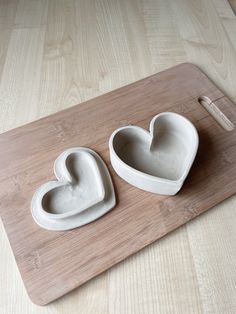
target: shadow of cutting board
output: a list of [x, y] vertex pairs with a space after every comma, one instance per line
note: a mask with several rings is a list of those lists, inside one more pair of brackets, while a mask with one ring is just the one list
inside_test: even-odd
[[[208, 78], [196, 67], [190, 64], [182, 64], [84, 103], [0, 135], [0, 213], [18, 266], [27, 291], [33, 302], [40, 305], [47, 304], [70, 291], [156, 240], [207, 210], [236, 192], [236, 130], [225, 131], [198, 101], [199, 96], [207, 96], [214, 104], [213, 111], [226, 123], [236, 124], [236, 108]], [[194, 123], [199, 133], [200, 145], [196, 160], [182, 190], [174, 197], [160, 196], [139, 190], [125, 182], [114, 173], [109, 160], [108, 141], [111, 134], [118, 127], [132, 124], [147, 128], [152, 117], [162, 111], [172, 111], [182, 114]], [[30, 207], [31, 198], [36, 188], [46, 181], [55, 179], [53, 172], [53, 162], [63, 150], [76, 146], [85, 146], [95, 150], [103, 157], [111, 172], [117, 195], [118, 202], [116, 207], [102, 218], [86, 226], [66, 232], [58, 232], [46, 231], [35, 224], [31, 216]]]

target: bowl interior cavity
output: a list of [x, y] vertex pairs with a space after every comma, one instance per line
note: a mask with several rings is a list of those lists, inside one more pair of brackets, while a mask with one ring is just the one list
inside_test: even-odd
[[120, 131], [115, 135], [113, 143], [115, 152], [122, 161], [133, 168], [146, 174], [170, 180], [176, 180], [180, 179], [189, 162], [194, 148], [192, 143], [193, 131], [189, 122], [181, 117], [168, 115], [161, 115], [158, 119], [157, 123], [151, 124], [151, 134], [153, 131], [153, 137], [147, 132], [140, 128], [134, 127], [129, 127]]

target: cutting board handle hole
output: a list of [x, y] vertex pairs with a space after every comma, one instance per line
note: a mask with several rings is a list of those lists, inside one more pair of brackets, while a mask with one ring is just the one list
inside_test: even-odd
[[217, 122], [223, 129], [227, 131], [231, 131], [234, 129], [234, 125], [216, 105], [209, 97], [205, 96], [200, 96], [198, 99], [198, 101], [208, 112]]

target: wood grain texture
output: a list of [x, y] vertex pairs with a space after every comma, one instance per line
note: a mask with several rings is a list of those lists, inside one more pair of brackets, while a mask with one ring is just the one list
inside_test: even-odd
[[234, 12], [235, 15], [236, 11], [236, 1], [234, 0], [229, 0], [229, 3], [231, 7], [233, 12]]
[[[236, 80], [235, 63], [235, 16], [229, 8], [227, 1], [189, 1], [138, 0], [120, 1], [86, 1], [86, 7], [83, 1], [32, 1], [0, 0], [0, 83], [1, 87], [0, 102], [0, 128], [2, 132], [114, 89], [179, 63], [189, 61], [199, 65], [212, 80], [236, 103], [236, 93], [233, 84]], [[33, 305], [28, 298], [11, 252], [4, 230], [0, 223], [0, 303], [1, 313], [174, 313], [236, 313], [235, 270], [236, 253], [235, 248], [236, 235], [235, 224], [235, 197], [225, 202], [152, 245], [76, 290], [45, 308], [39, 308]], [[18, 36], [21, 32], [24, 44], [18, 42]], [[32, 39], [38, 30], [40, 35], [36, 41]], [[40, 57], [43, 59], [37, 64], [34, 60]], [[209, 28], [217, 30], [217, 33], [209, 32]], [[190, 34], [189, 39], [185, 37], [187, 30]], [[235, 1], [230, 0], [232, 8]], [[35, 76], [39, 78], [33, 83]]]
[[[186, 63], [149, 77], [35, 122], [5, 133], [0, 136], [0, 149], [4, 152], [0, 157], [1, 168], [0, 173], [1, 182], [0, 189], [0, 213], [23, 280], [28, 293], [34, 303], [43, 305], [53, 301], [158, 239], [222, 201], [236, 192], [236, 128], [229, 132], [223, 129], [199, 103], [199, 96], [207, 96], [236, 126], [236, 110], [233, 105], [209, 80], [198, 68], [190, 64]], [[161, 196], [145, 192], [131, 186], [115, 175], [109, 161], [108, 141], [112, 131], [124, 124], [138, 125], [147, 129], [152, 116], [164, 111], [173, 111], [188, 117], [195, 125], [199, 133], [200, 145], [195, 163], [187, 182], [182, 190], [175, 197]], [[51, 172], [53, 162], [58, 154], [67, 148], [78, 146], [90, 147], [99, 153], [105, 160], [112, 174], [118, 200], [116, 208], [102, 218], [92, 223], [68, 232], [52, 232], [44, 230], [35, 224], [31, 216], [30, 207], [31, 198], [36, 188], [45, 182], [53, 179]]]

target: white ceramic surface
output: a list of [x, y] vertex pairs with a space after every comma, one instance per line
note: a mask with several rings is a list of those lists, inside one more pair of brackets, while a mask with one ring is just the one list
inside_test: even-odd
[[67, 230], [75, 228], [91, 222], [97, 219], [106, 213], [114, 207], [116, 202], [114, 190], [110, 175], [105, 164], [99, 155], [90, 149], [81, 147], [69, 149], [63, 152], [56, 160], [54, 164], [54, 172], [58, 181], [51, 181], [44, 184], [36, 190], [31, 203], [32, 215], [37, 224], [46, 229], [53, 230]]
[[119, 176], [132, 185], [149, 192], [166, 195], [174, 195], [180, 190], [189, 172], [197, 152], [199, 139], [196, 129], [190, 121], [184, 117], [178, 114], [170, 112], [164, 112], [155, 116], [150, 123], [150, 132], [147, 131], [137, 126], [130, 126], [122, 127], [114, 131], [109, 140], [110, 157], [113, 168]]

